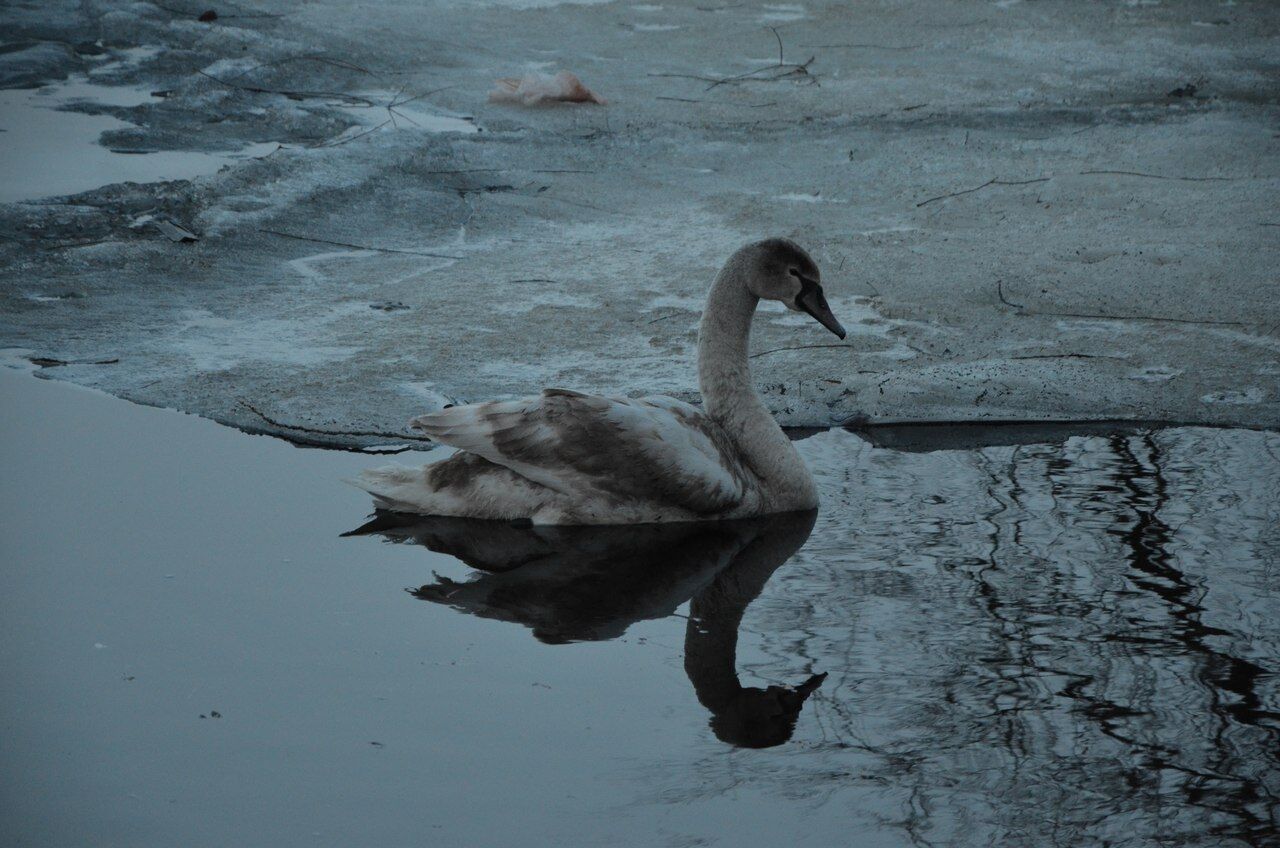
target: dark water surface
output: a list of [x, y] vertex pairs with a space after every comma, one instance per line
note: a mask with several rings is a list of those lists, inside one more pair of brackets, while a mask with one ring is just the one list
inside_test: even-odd
[[0, 374], [0, 614], [2, 805], [0, 844], [42, 846], [489, 845], [1275, 845], [1280, 760], [1280, 434], [1191, 428], [1070, 434], [1036, 429], [1027, 443], [992, 446], [908, 436], [878, 448], [849, 432], [822, 432], [799, 443], [824, 490], [821, 513], [702, 527], [626, 528], [594, 533], [379, 518], [358, 537], [339, 537], [366, 521], [366, 496], [337, 482], [378, 458], [309, 450], [7, 371]]

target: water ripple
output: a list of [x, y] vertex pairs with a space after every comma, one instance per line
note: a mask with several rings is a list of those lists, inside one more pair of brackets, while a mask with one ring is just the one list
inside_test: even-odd
[[795, 666], [798, 655], [832, 676], [813, 698], [819, 731], [803, 757], [735, 762], [735, 782], [756, 781], [782, 792], [847, 798], [869, 828], [894, 827], [919, 844], [977, 845], [1028, 840], [1037, 844], [1188, 845], [1261, 844], [1276, 832], [1280, 719], [1276, 671], [1280, 658], [1280, 597], [1275, 571], [1280, 552], [1280, 467], [1276, 434], [1184, 428], [1152, 432], [1071, 438], [1064, 443], [916, 453], [875, 449], [847, 433], [826, 433], [802, 443], [809, 461], [823, 473], [824, 507], [808, 545], [775, 577], [747, 620], [760, 636], [750, 671], [768, 680]]

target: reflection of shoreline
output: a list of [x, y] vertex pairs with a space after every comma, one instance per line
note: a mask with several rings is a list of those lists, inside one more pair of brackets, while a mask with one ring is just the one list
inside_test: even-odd
[[[1124, 546], [1130, 569], [1127, 580], [1163, 604], [1169, 619], [1159, 631], [1184, 650], [1186, 656], [1196, 658], [1194, 674], [1208, 697], [1206, 705], [1217, 727], [1204, 729], [1218, 739], [1210, 769], [1193, 773], [1195, 780], [1178, 786], [1188, 805], [1229, 813], [1238, 819], [1240, 835], [1263, 835], [1275, 825], [1252, 807], [1269, 792], [1261, 781], [1228, 778], [1234, 765], [1219, 741], [1231, 732], [1233, 723], [1252, 726], [1274, 739], [1280, 738], [1276, 723], [1280, 713], [1265, 708], [1258, 692], [1259, 681], [1269, 673], [1257, 664], [1213, 646], [1214, 637], [1230, 636], [1230, 632], [1204, 623], [1202, 599], [1207, 590], [1197, 585], [1177, 566], [1176, 531], [1160, 516], [1170, 501], [1170, 489], [1163, 467], [1164, 455], [1158, 442], [1149, 433], [1139, 437], [1110, 439], [1118, 464], [1116, 480], [1124, 489], [1125, 508], [1117, 517], [1130, 523], [1129, 528], [1111, 530]], [[1133, 747], [1147, 751], [1152, 768], [1184, 771], [1177, 749], [1121, 736], [1113, 729], [1111, 734]]]
[[712, 713], [711, 727], [719, 739], [740, 747], [769, 747], [789, 740], [803, 704], [827, 675], [814, 674], [798, 687], [742, 687], [736, 672], [738, 627], [748, 605], [760, 594], [771, 575], [803, 545], [813, 528], [816, 512], [805, 512], [726, 522], [600, 527], [520, 527], [498, 522], [381, 513], [350, 535], [379, 534], [394, 541], [418, 544], [456, 557], [481, 573], [465, 583], [442, 578], [411, 591], [414, 596], [481, 617], [514, 622], [529, 627], [541, 642], [603, 641], [621, 636], [633, 622], [672, 615], [682, 603], [692, 602], [686, 634], [685, 668], [700, 702]]
[[[708, 799], [807, 799], [817, 834], [865, 833], [867, 843], [978, 846], [994, 844], [1267, 845], [1280, 809], [1277, 758], [1280, 637], [1276, 572], [1280, 548], [1280, 434], [1256, 431], [1174, 427], [1154, 432], [1083, 434], [1058, 443], [919, 451], [877, 448], [846, 431], [826, 431], [800, 443], [820, 486], [824, 506], [804, 547], [773, 575], [744, 623], [753, 630], [739, 645], [707, 638], [684, 623], [686, 665], [700, 701], [725, 714], [726, 694], [738, 689], [732, 656], [744, 677], [800, 683], [809, 670], [829, 671], [791, 745], [745, 755], [714, 744], [664, 752], [642, 775], [653, 803], [690, 805]], [[691, 576], [683, 597], [698, 600], [691, 612], [721, 637], [751, 587], [739, 585], [726, 613], [714, 600], [738, 571], [727, 569]], [[678, 597], [651, 609], [664, 616], [679, 603]], [[746, 540], [725, 555], [736, 559], [752, 544]]]

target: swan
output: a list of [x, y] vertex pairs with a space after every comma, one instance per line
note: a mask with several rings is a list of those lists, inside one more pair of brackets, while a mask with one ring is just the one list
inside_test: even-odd
[[603, 525], [731, 519], [816, 509], [818, 500], [813, 478], [789, 439], [775, 421], [752, 384], [747, 350], [752, 319], [760, 299], [781, 301], [790, 310], [806, 312], [842, 340], [847, 334], [826, 303], [817, 265], [801, 247], [786, 238], [772, 238], [745, 245], [730, 256], [712, 284], [698, 331], [697, 368], [704, 409], [668, 397], [610, 398], [556, 388], [545, 389], [540, 396], [451, 407], [415, 418], [409, 425], [439, 443], [459, 449], [448, 458], [419, 468], [392, 466], [367, 470], [352, 482], [372, 495], [380, 509], [428, 515], [494, 519], [552, 525]]

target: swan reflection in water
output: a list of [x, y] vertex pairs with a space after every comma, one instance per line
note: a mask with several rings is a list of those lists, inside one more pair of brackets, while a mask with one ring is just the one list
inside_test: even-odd
[[735, 670], [738, 628], [747, 606], [760, 594], [771, 575], [803, 545], [813, 528], [816, 512], [792, 513], [732, 521], [595, 527], [519, 526], [484, 520], [416, 516], [379, 511], [369, 523], [345, 535], [379, 534], [394, 542], [417, 544], [452, 556], [480, 572], [464, 583], [437, 576], [437, 582], [410, 590], [414, 596], [478, 616], [523, 624], [546, 644], [608, 640], [622, 635], [633, 622], [670, 616], [685, 601], [691, 602], [685, 640], [685, 669], [700, 702], [712, 713], [711, 726], [717, 738], [734, 746], [758, 748], [780, 745], [790, 739], [803, 704], [827, 675], [815, 674], [796, 686], [743, 687]]

